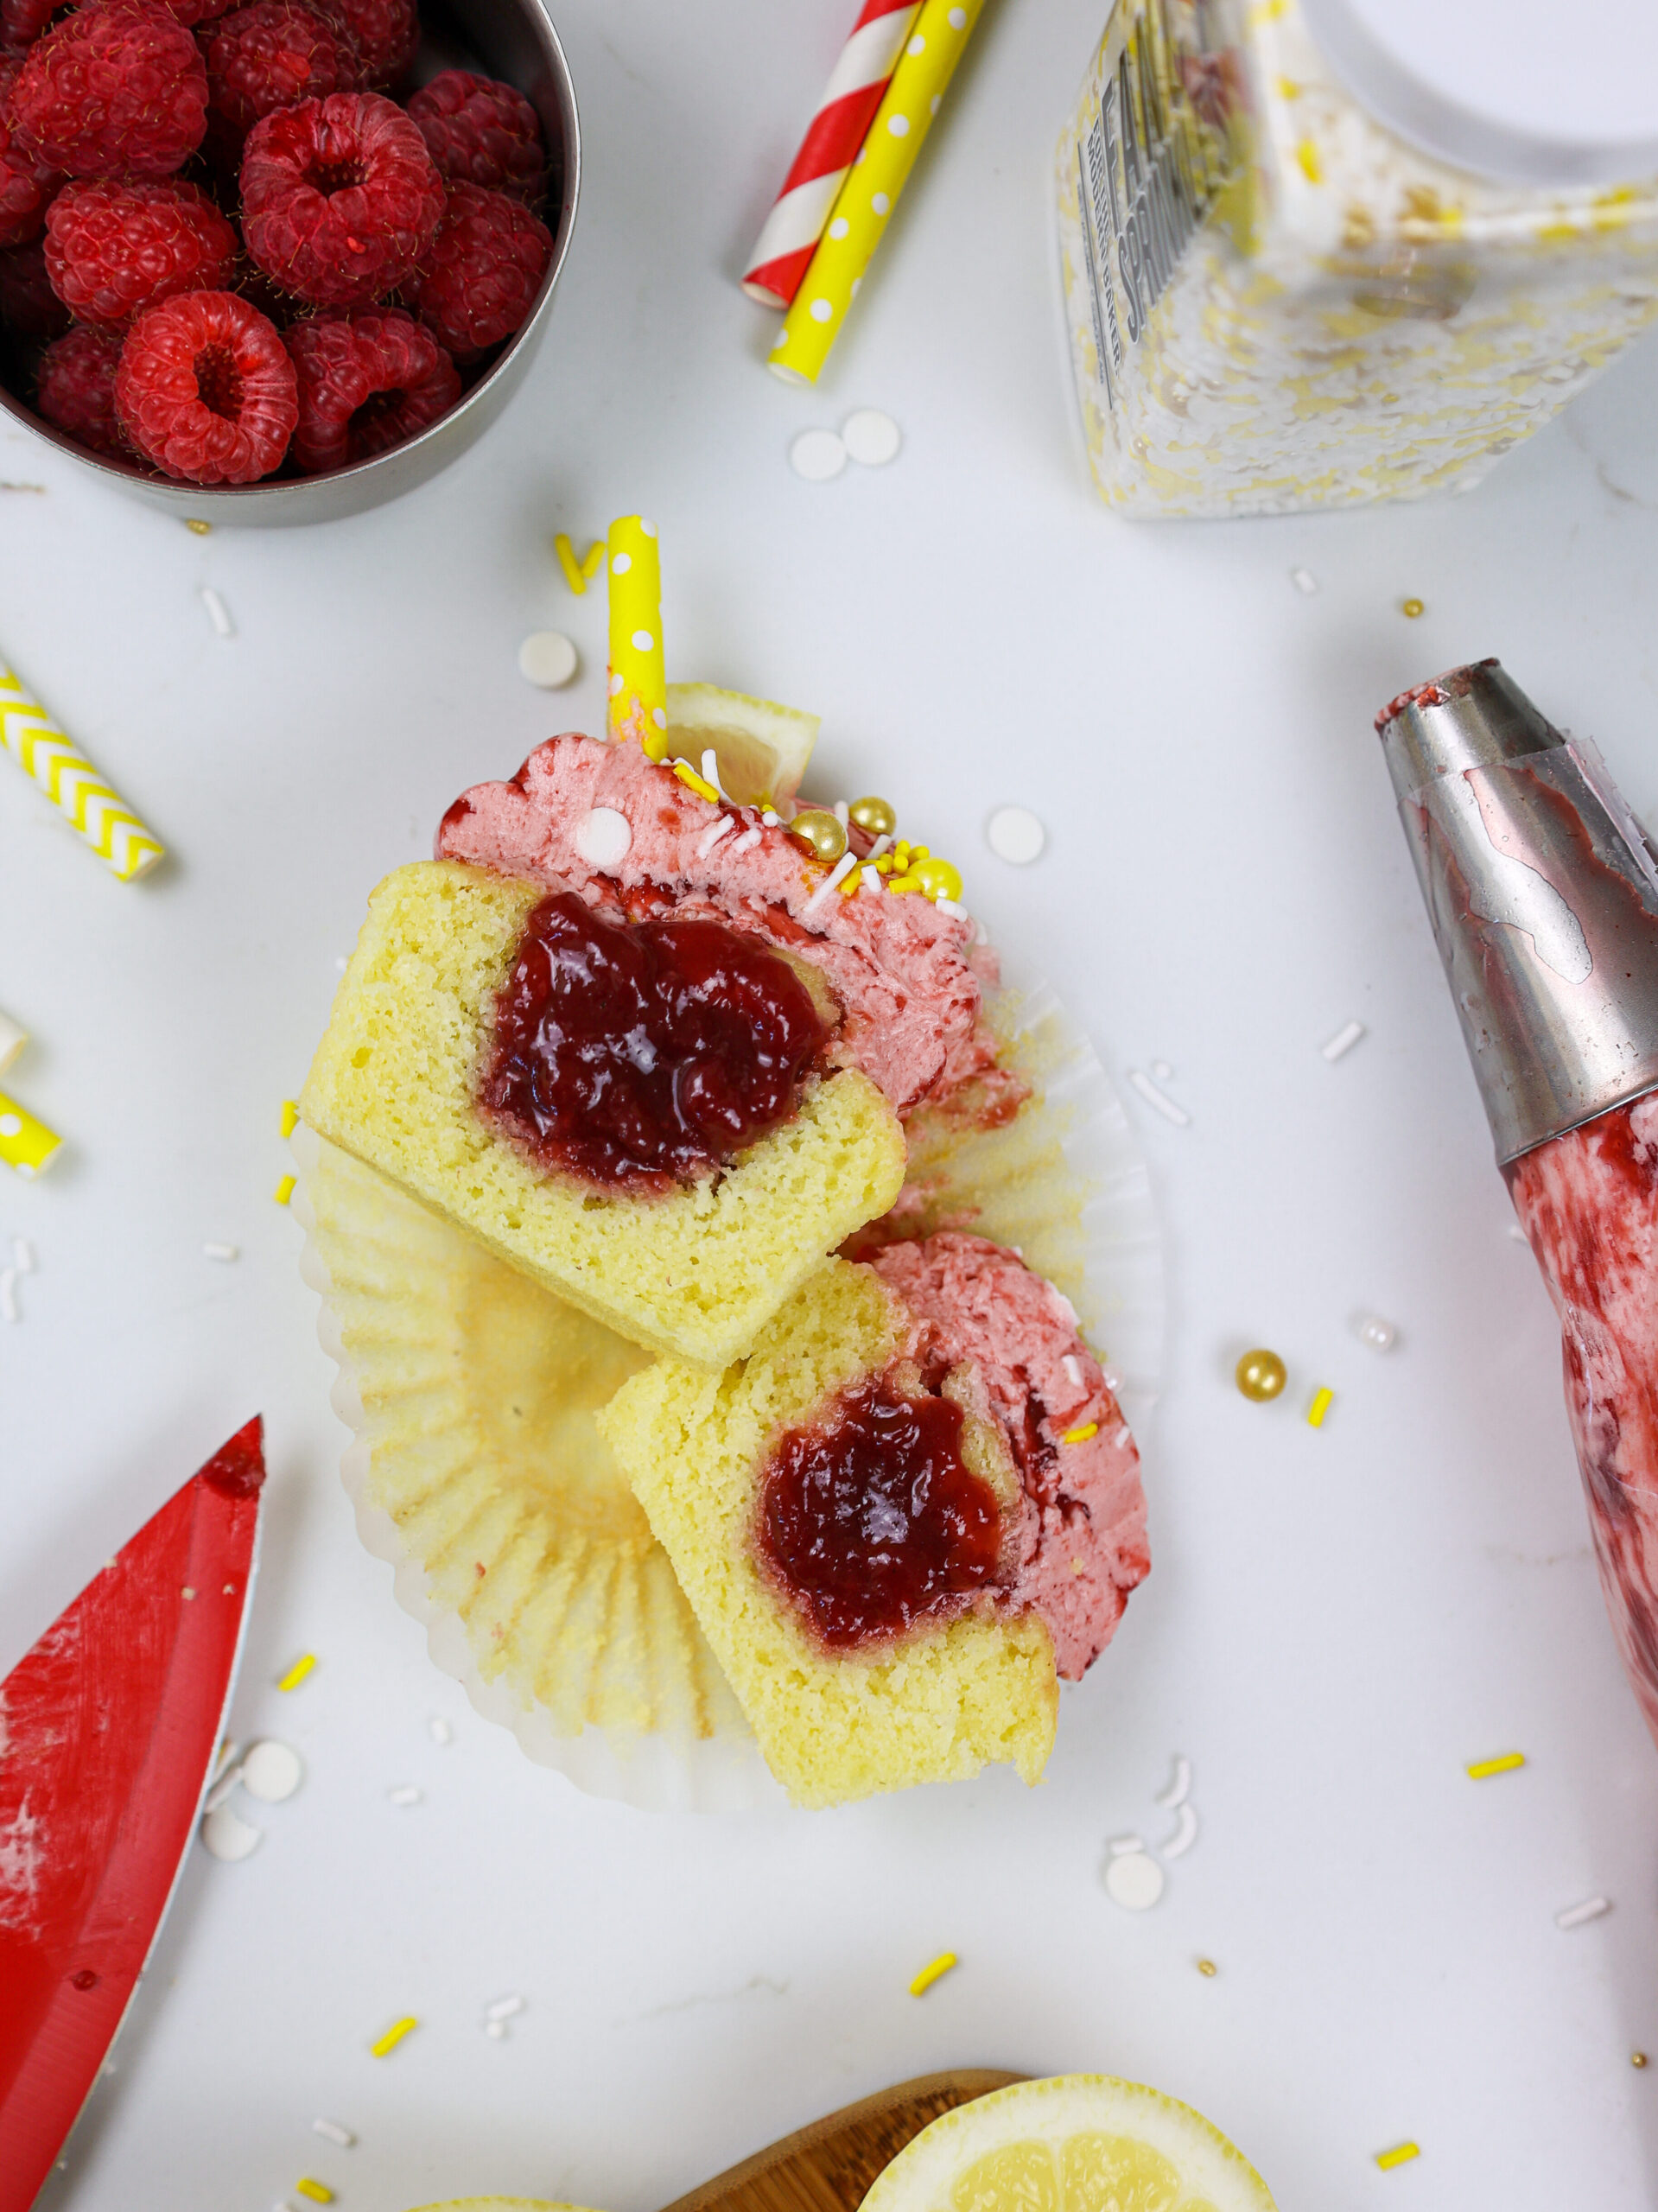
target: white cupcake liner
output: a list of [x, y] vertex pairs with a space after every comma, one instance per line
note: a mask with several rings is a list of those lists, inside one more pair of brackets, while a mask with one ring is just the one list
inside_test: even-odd
[[[340, 1469], [365, 1547], [392, 1566], [397, 1601], [426, 1628], [430, 1656], [486, 1718], [511, 1729], [524, 1751], [590, 1794], [649, 1809], [737, 1810], [784, 1805], [785, 1795], [771, 1777], [661, 1552], [591, 1422], [591, 1412], [645, 1356], [565, 1307], [370, 1169], [302, 1127], [295, 1134], [295, 1211], [308, 1235], [301, 1268], [321, 1300], [319, 1337], [340, 1370], [332, 1403], [353, 1435]], [[1008, 1063], [1032, 1084], [1034, 1096], [1006, 1130], [912, 1129], [918, 1230], [957, 1225], [1012, 1245], [1070, 1297], [1141, 1443], [1160, 1376], [1164, 1319], [1161, 1239], [1148, 1177], [1122, 1107], [1096, 1055], [1044, 982], [1004, 955], [1003, 987], [988, 1010]], [[518, 1399], [542, 1446], [526, 1456], [513, 1424]]]

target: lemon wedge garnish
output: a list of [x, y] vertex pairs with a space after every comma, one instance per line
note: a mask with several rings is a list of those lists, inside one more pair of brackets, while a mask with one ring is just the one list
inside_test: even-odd
[[804, 772], [820, 725], [820, 717], [706, 683], [667, 685], [667, 757], [682, 757], [699, 771], [703, 750], [713, 747], [719, 766], [721, 786], [727, 798], [738, 804], [779, 804], [794, 797]]
[[1234, 2145], [1194, 2109], [1153, 2089], [1105, 2075], [1078, 2075], [1014, 2084], [959, 2107], [931, 2123], [884, 2170], [864, 2199], [861, 2212], [1274, 2212], [1264, 2183]]

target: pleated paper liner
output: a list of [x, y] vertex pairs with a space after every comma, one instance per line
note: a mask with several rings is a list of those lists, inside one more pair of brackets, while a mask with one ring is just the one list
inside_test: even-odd
[[[593, 1794], [651, 1808], [732, 1809], [784, 1803], [647, 1522], [598, 1435], [592, 1415], [648, 1355], [552, 1297], [362, 1164], [302, 1127], [294, 1135], [306, 1278], [321, 1295], [321, 1338], [340, 1369], [333, 1402], [354, 1436], [341, 1468], [365, 1545], [393, 1565], [398, 1601], [426, 1626], [433, 1660], [463, 1684], [478, 1711], [512, 1729], [525, 1751]], [[1148, 1179], [1121, 1104], [1096, 1055], [1046, 986], [1004, 957], [1004, 986], [988, 1009], [1006, 1059], [1032, 1086], [1032, 1096], [1005, 1129], [979, 1130], [937, 1116], [912, 1122], [904, 1233], [956, 1225], [1012, 1245], [1070, 1296], [1141, 1440], [1158, 1382], [1164, 1316], [1160, 1241]]]

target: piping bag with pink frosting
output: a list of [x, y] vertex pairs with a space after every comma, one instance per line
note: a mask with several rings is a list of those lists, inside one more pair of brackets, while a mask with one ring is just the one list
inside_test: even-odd
[[1655, 1740], [1658, 1740], [1658, 859], [1591, 746], [1552, 728], [1494, 659], [1458, 668], [1395, 699], [1376, 721], [1426, 901], [1510, 1192], [1562, 1324], [1566, 1405], [1583, 1476], [1603, 1589], [1628, 1673]]

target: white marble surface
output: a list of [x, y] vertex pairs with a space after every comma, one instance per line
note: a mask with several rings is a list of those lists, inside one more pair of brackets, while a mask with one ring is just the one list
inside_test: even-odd
[[[173, 2204], [263, 2212], [313, 2172], [358, 2212], [492, 2190], [647, 2212], [786, 2129], [894, 2078], [950, 2063], [1124, 2072], [1191, 2099], [1237, 2139], [1291, 2212], [1375, 2206], [1637, 2212], [1658, 2194], [1658, 2068], [1631, 2069], [1631, 2049], [1658, 2046], [1657, 1764], [1622, 1682], [1591, 1568], [1546, 1300], [1509, 1217], [1369, 724], [1378, 702], [1450, 662], [1496, 652], [1551, 715], [1598, 738], [1631, 803], [1653, 818], [1658, 410], [1648, 346], [1467, 499], [1317, 519], [1128, 529], [1087, 488], [1063, 360], [1048, 222], [1048, 149], [1097, 30], [1100, 0], [1006, 0], [991, 13], [822, 388], [787, 393], [759, 365], [772, 327], [732, 283], [849, 11], [570, 0], [561, 10], [590, 150], [585, 206], [549, 344], [510, 414], [472, 454], [402, 506], [313, 533], [189, 536], [15, 436], [0, 449], [0, 516], [5, 648], [170, 844], [174, 865], [141, 887], [116, 886], [9, 769], [0, 778], [0, 1004], [37, 1039], [9, 1081], [69, 1142], [49, 1179], [0, 1189], [0, 1231], [35, 1242], [21, 1324], [0, 1327], [0, 1670], [12, 1663], [113, 1547], [255, 1407], [270, 1424], [270, 1525], [236, 1726], [296, 1744], [308, 1777], [244, 1864], [194, 1858], [117, 2066], [43, 2202], [59, 2212]], [[444, 804], [566, 718], [517, 672], [526, 632], [565, 629], [585, 657], [568, 719], [599, 717], [603, 602], [567, 595], [549, 543], [641, 506], [663, 527], [670, 667], [816, 708], [832, 787], [885, 790], [962, 865], [976, 910], [1040, 959], [1118, 1073], [1165, 1058], [1191, 1127], [1137, 1115], [1170, 1233], [1168, 1388], [1147, 1451], [1155, 1567], [1032, 1796], [1005, 1776], [817, 1816], [657, 1819], [583, 1799], [467, 1710], [353, 1533], [295, 1223], [276, 1205], [278, 1102], [296, 1089], [372, 880], [424, 849]], [[1153, 1912], [1131, 1917], [1098, 1885], [1107, 1835], [1165, 1830], [1151, 1803], [1177, 1751], [1191, 1758], [1202, 1834]], [[818, 486], [789, 472], [790, 439], [865, 404], [903, 424], [899, 460]], [[988, 854], [981, 823], [1001, 801], [1034, 808], [1051, 842], [1025, 873]], [[1293, 1378], [1280, 1405], [1246, 1404], [1228, 1374], [1248, 1342], [1276, 1345]], [[963, 1963], [920, 2002], [905, 1984], [946, 1945]], [[1477, 1786], [1463, 1763], [1515, 1746], [1528, 1769]], [[1555, 1910], [1599, 1891], [1612, 1915], [1562, 1935]], [[384, 2063], [365, 2044], [406, 2011], [422, 2028]], [[1400, 1325], [1385, 1357], [1352, 1332], [1363, 1306]], [[1333, 1068], [1318, 1047], [1350, 1017], [1369, 1034]], [[516, 1990], [528, 2009], [491, 2042], [482, 2008]], [[302, 1649], [321, 1663], [292, 1696], [271, 1685]], [[1372, 2154], [1408, 2135], [1421, 2160], [1382, 2174]], [[1318, 1382], [1337, 1393], [1322, 1433], [1301, 1417]], [[319, 2114], [358, 2131], [349, 2152], [310, 2133]], [[201, 587], [221, 594], [237, 634], [215, 635]]]

